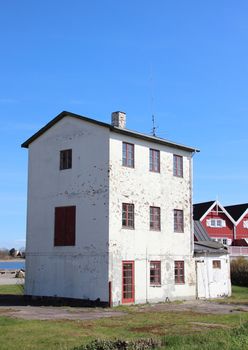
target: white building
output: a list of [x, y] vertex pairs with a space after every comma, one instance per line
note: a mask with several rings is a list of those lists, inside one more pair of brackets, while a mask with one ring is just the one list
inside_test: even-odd
[[204, 227], [200, 221], [195, 221], [194, 224], [195, 244], [194, 253], [196, 265], [196, 278], [197, 282], [196, 289], [196, 297], [200, 299], [218, 298], [223, 297], [231, 296], [230, 260], [230, 257], [226, 246], [219, 242], [217, 242], [210, 238]]
[[27, 243], [26, 254], [26, 295], [39, 296], [52, 296], [82, 299], [99, 300], [112, 304], [153, 302], [178, 299], [196, 298], [196, 275], [195, 271], [192, 212], [192, 156], [196, 149], [151, 136], [131, 131], [125, 128], [126, 118], [125, 112], [113, 112], [111, 125], [67, 112], [62, 112], [23, 144], [29, 151], [28, 184]]

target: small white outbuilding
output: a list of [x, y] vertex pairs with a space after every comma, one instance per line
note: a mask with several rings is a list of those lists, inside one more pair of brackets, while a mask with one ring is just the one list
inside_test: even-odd
[[230, 258], [227, 249], [223, 244], [214, 241], [210, 239], [200, 222], [196, 221], [194, 223], [195, 242], [194, 245], [194, 252], [196, 268], [196, 297], [200, 299], [209, 298], [216, 298], [230, 296], [231, 292], [230, 265]]

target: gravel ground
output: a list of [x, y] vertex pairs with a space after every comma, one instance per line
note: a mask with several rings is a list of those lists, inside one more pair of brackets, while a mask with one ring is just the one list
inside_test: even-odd
[[[77, 320], [90, 320], [108, 317], [114, 317], [123, 316], [127, 314], [126, 312], [108, 308], [97, 308], [75, 307], [27, 306], [18, 306], [8, 305], [2, 306], [0, 304], [0, 314], [17, 318], [35, 320], [56, 320], [60, 319]], [[190, 312], [216, 314], [224, 314], [244, 312], [248, 312], [248, 306], [242, 305], [218, 304], [220, 303], [199, 300], [187, 301], [180, 303], [149, 304], [145, 305], [139, 305], [138, 312]]]

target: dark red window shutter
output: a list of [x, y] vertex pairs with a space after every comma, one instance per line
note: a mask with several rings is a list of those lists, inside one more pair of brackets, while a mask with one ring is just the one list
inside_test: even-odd
[[67, 244], [65, 245], [75, 245], [75, 225], [76, 211], [76, 207], [74, 206], [70, 206], [72, 207], [67, 207], [66, 214], [66, 234], [65, 241]]
[[75, 245], [75, 234], [76, 212], [76, 207], [74, 206], [70, 206], [68, 207], [56, 207], [55, 210], [55, 219], [54, 240], [54, 245], [57, 246], [71, 246]]

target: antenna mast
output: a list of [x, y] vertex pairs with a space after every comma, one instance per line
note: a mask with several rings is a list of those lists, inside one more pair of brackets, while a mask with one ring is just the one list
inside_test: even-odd
[[152, 115], [152, 121], [153, 125], [152, 130], [152, 134], [155, 138], [156, 135], [156, 132], [155, 119], [154, 115]]
[[157, 127], [155, 125], [154, 107], [154, 87], [153, 74], [152, 65], [151, 68], [151, 75], [150, 80], [151, 96], [151, 106], [152, 122], [152, 132], [151, 132], [154, 137], [156, 136], [156, 131]]

